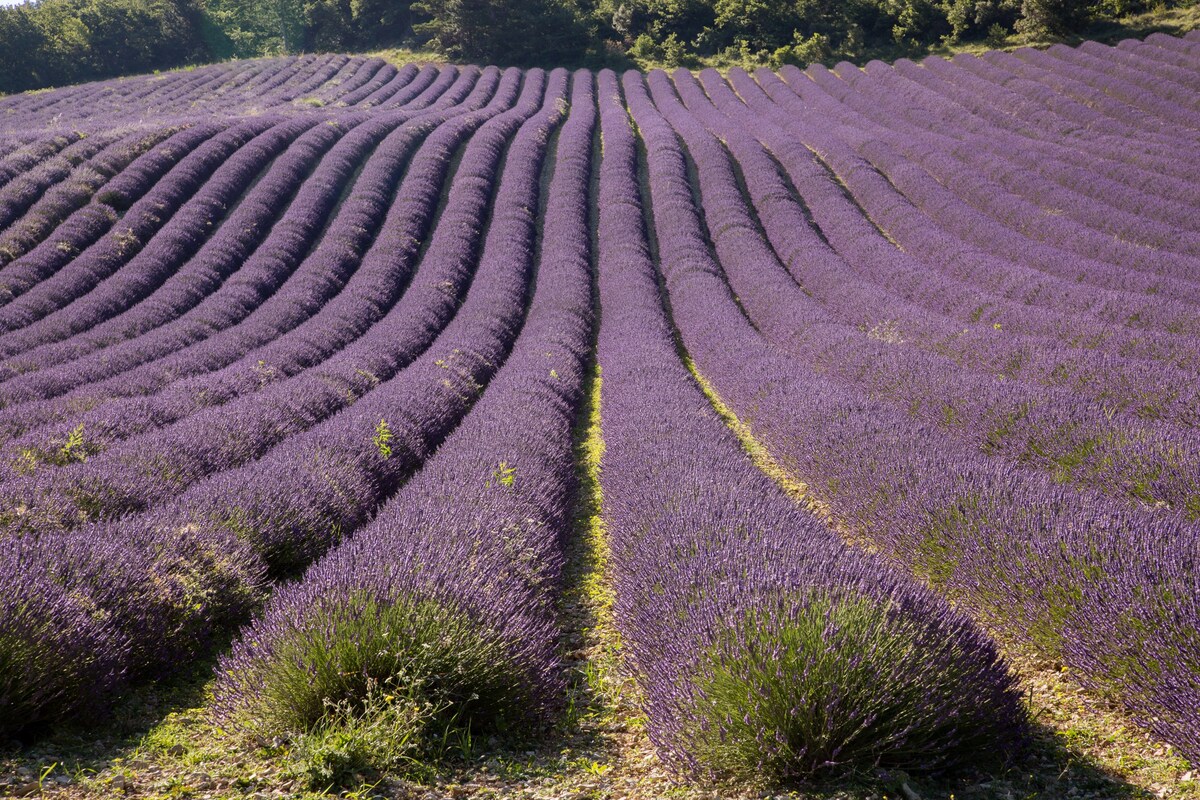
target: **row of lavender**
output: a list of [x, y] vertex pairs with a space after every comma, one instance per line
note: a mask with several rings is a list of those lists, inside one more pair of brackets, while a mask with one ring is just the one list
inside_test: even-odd
[[537, 245], [534, 211], [539, 205], [539, 161], [546, 146], [547, 120], [519, 137], [509, 155], [495, 221], [480, 270], [510, 261], [536, 287], [514, 348], [476, 407], [427, 464], [356, 536], [319, 561], [301, 581], [276, 594], [261, 619], [245, 632], [222, 668], [217, 700], [227, 717], [258, 728], [303, 728], [320, 718], [328, 701], [360, 700], [373, 680], [395, 695], [414, 688], [446, 708], [444, 716], [481, 733], [521, 723], [545, 723], [561, 700], [564, 674], [558, 659], [556, 608], [574, 484], [573, 427], [584, 390], [593, 326], [587, 201], [595, 111], [590, 73], [574, 75], [570, 115], [561, 131], [541, 224], [556, 234]]
[[115, 123], [135, 123], [179, 117], [235, 117], [266, 112], [293, 112], [349, 107], [384, 109], [395, 106], [403, 92], [424, 89], [444, 74], [453, 74], [457, 68], [408, 65], [399, 68], [379, 58], [338, 55], [305, 56], [232, 62], [157, 75], [115, 79], [0, 99], [0, 135], [11, 150], [3, 160], [18, 163], [40, 149], [62, 149], [46, 130], [68, 132], [73, 130], [112, 129]]
[[[645, 696], [651, 736], [670, 764], [707, 777], [787, 779], [858, 763], [936, 767], [1010, 756], [1018, 743], [1022, 719], [1007, 670], [992, 645], [965, 617], [875, 559], [850, 549], [824, 523], [800, 509], [751, 464], [679, 359], [658, 289], [650, 247], [690, 286], [703, 279], [696, 268], [706, 245], [695, 225], [684, 161], [669, 129], [651, 114], [637, 75], [626, 75], [626, 99], [646, 146], [651, 197], [640, 195], [636, 143], [614, 74], [600, 74], [605, 151], [600, 182], [600, 262], [602, 409], [605, 452], [601, 475], [616, 591], [616, 622]], [[649, 235], [642, 215], [652, 208], [654, 230]], [[673, 317], [681, 319], [675, 291], [670, 292]]]
[[[1195, 568], [1198, 469], [1189, 417], [1150, 425], [1138, 411], [1110, 403], [1130, 359], [1122, 352], [1107, 354], [1093, 400], [1015, 375], [1001, 381], [963, 358], [971, 354], [960, 339], [952, 356], [941, 341], [924, 351], [909, 345], [911, 322], [885, 331], [858, 321], [880, 307], [839, 307], [831, 286], [824, 305], [804, 290], [836, 268], [863, 286], [869, 270], [937, 269], [929, 251], [882, 242], [892, 225], [940, 224], [968, 201], [949, 196], [923, 221], [919, 209], [888, 215], [912, 199], [877, 183], [856, 150], [864, 154], [903, 140], [874, 134], [866, 124], [841, 124], [834, 104], [817, 105], [812, 88], [827, 74], [816, 68], [782, 83], [770, 73], [732, 75], [737, 96], [714, 74], [703, 75], [705, 93], [687, 73], [649, 76], [657, 108], [633, 100], [645, 90], [638, 75], [626, 76], [631, 108], [653, 121], [665, 114], [694, 159], [703, 219], [680, 218], [676, 203], [654, 203], [671, 233], [687, 229], [713, 249], [663, 251], [661, 264], [681, 334], [699, 368], [792, 472], [805, 480], [840, 520], [969, 605], [996, 627], [1071, 665], [1084, 681], [1117, 694], [1141, 721], [1194, 757], [1200, 750], [1200, 665], [1195, 661], [1199, 587]], [[877, 209], [879, 246], [870, 265], [837, 231]], [[827, 189], [830, 174], [842, 179], [863, 207], [836, 206]], [[887, 312], [904, 307], [885, 282], [865, 283]], [[1150, 392], [1160, 391], [1171, 370], [1151, 368], [1140, 374]], [[814, 217], [831, 221], [808, 231], [795, 196], [807, 198]], [[914, 307], [912, 319], [919, 324], [939, 324], [934, 307]], [[983, 230], [1004, 236], [1006, 219], [997, 213]], [[1060, 484], [1077, 482], [1116, 496], [1113, 500]], [[1190, 334], [1171, 330], [1181, 349], [1195, 349]], [[888, 116], [884, 90], [871, 99]], [[1004, 261], [992, 258], [992, 268], [1003, 281]], [[667, 159], [651, 153], [650, 173]], [[757, 122], [752, 131], [741, 124], [749, 112]], [[1009, 164], [1006, 175], [1026, 176]]]
[[[563, 695], [554, 606], [571, 499], [570, 438], [588, 358], [587, 176], [597, 168], [605, 458], [602, 477], [615, 566], [617, 621], [644, 694], [653, 738], [672, 765], [705, 776], [767, 772], [779, 778], [846, 763], [976, 760], [1019, 741], [1020, 712], [995, 649], [969, 620], [879, 561], [847, 550], [825, 524], [798, 510], [747, 462], [678, 358], [673, 333], [717, 392], [843, 524], [1010, 636], [1033, 644], [1123, 700], [1142, 721], [1195, 757], [1199, 724], [1195, 552], [1200, 456], [1194, 440], [1197, 287], [1186, 154], [1196, 136], [1188, 92], [1198, 45], [1168, 39], [1099, 53], [1002, 56], [882, 68], [665, 76], [599, 77], [603, 159], [592, 165], [593, 83], [589, 76], [467, 69], [385, 71], [337, 60], [198, 79], [297, 86], [330, 74], [329, 98], [393, 87], [394, 108], [178, 118], [150, 128], [121, 119], [92, 136], [61, 134], [0, 154], [9, 300], [0, 306], [0, 426], [0, 573], [19, 591], [0, 611], [1, 703], [26, 723], [78, 715], [132, 679], [166, 674], [259, 604], [270, 583], [334, 551], [270, 605], [224, 666], [221, 705], [227, 715], [304, 728], [325, 708], [404, 674], [433, 693], [432, 705], [485, 726], [547, 718]], [[411, 646], [366, 659], [353, 641], [381, 634]], [[627, 106], [646, 146], [644, 187]]]
[[[8, 382], [10, 405], [4, 411], [8, 435], [27, 434], [11, 442], [18, 473], [34, 472], [47, 443], [56, 441], [52, 423], [68, 417], [72, 426], [84, 425], [89, 454], [95, 455], [118, 441], [157, 428], [294, 374], [345, 347], [380, 318], [408, 283], [415, 248], [425, 234], [441, 182], [455, 147], [495, 109], [512, 100], [520, 75], [487, 70], [473, 87], [468, 80], [449, 94], [450, 113], [435, 109], [409, 120], [393, 116], [365, 124], [343, 140], [323, 160], [282, 223], [271, 228], [263, 243], [218, 290], [165, 325], [144, 324], [147, 313], [161, 311], [161, 304], [135, 306], [117, 328], [132, 338], [113, 341], [90, 357], [16, 376]], [[377, 148], [355, 181], [345, 181], [367, 147]], [[388, 225], [385, 213], [402, 173], [406, 177]], [[203, 254], [225, 259], [217, 232]], [[34, 388], [24, 396], [37, 402], [20, 403], [21, 385]], [[245, 238], [245, 228], [235, 227], [232, 235]], [[78, 349], [78, 336], [62, 343]], [[389, 235], [375, 240], [384, 224]], [[328, 216], [342, 197], [335, 219]], [[35, 352], [50, 354], [51, 345]]]

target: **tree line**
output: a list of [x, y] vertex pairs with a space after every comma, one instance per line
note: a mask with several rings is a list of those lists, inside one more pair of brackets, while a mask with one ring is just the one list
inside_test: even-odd
[[0, 8], [0, 92], [10, 92], [233, 58], [317, 51], [360, 51], [400, 45], [427, 47], [450, 59], [507, 65], [698, 65], [702, 63], [785, 64], [920, 56], [939, 46], [965, 41], [999, 42], [1014, 32], [1041, 39], [1067, 36], [1097, 22], [1165, 5], [1190, 5], [1197, 0], [34, 0], [23, 5]]

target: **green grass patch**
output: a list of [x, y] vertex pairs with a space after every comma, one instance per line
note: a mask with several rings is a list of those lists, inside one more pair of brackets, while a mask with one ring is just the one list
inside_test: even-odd
[[367, 766], [384, 772], [408, 764], [435, 763], [449, 751], [460, 750], [477, 733], [519, 734], [520, 723], [528, 720], [530, 704], [521, 671], [510, 659], [504, 643], [491, 631], [477, 624], [460, 611], [434, 601], [402, 598], [383, 603], [361, 595], [323, 603], [284, 633], [271, 636], [270, 652], [229, 661], [218, 684], [218, 707], [233, 726], [263, 738], [308, 734], [314, 776], [332, 776]]
[[930, 652], [927, 628], [885, 604], [862, 598], [834, 598], [814, 594], [781, 601], [784, 613], [751, 610], [733, 623], [703, 657], [697, 673], [697, 724], [688, 737], [694, 756], [719, 775], [744, 782], [786, 783], [834, 769], [839, 773], [869, 770], [880, 765], [935, 770], [961, 758], [976, 768], [996, 767], [1005, 756], [992, 725], [992, 709], [982, 699], [971, 659], [961, 660]]

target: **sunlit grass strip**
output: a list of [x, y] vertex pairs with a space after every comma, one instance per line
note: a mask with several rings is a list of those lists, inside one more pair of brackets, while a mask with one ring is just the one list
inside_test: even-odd
[[711, 383], [699, 370], [691, 357], [684, 355], [683, 362], [717, 413], [737, 437], [743, 448], [754, 464], [767, 475], [791, 498], [809, 510], [824, 517], [829, 517], [829, 507], [814, 496], [808, 486], [786, 470], [774, 457], [764, 445], [755, 438], [752, 431], [722, 399]]
[[575, 714], [599, 714], [607, 719], [619, 720], [640, 727], [645, 719], [633, 705], [636, 688], [623, 661], [623, 648], [620, 631], [614, 620], [615, 593], [612, 571], [612, 555], [603, 508], [603, 490], [600, 475], [605, 448], [603, 435], [601, 402], [603, 379], [599, 362], [593, 364], [577, 434], [576, 458], [579, 476], [579, 497], [574, 528], [578, 536], [576, 558], [579, 563], [572, 565], [579, 573], [567, 590], [576, 594], [576, 601], [586, 609], [583, 621], [589, 626], [579, 632], [589, 652], [579, 668], [592, 704], [589, 708], [574, 709]]

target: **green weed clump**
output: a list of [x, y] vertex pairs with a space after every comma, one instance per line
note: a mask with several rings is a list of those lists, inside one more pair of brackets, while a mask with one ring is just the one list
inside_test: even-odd
[[[696, 707], [684, 735], [697, 762], [722, 779], [779, 785], [823, 775], [879, 767], [893, 767], [911, 771], [937, 771], [962, 762], [985, 767], [1013, 752], [1011, 734], [1000, 722], [1020, 715], [1016, 708], [997, 708], [996, 700], [1006, 700], [1005, 689], [975, 658], [961, 658], [949, 636], [940, 642], [931, 641], [931, 626], [918, 624], [900, 609], [865, 599], [814, 598], [808, 602], [791, 604], [783, 614], [755, 608], [722, 633], [699, 661], [695, 685]], [[997, 691], [981, 694], [981, 684]]]
[[450, 753], [468, 750], [475, 734], [515, 735], [529, 715], [528, 692], [501, 639], [462, 613], [439, 602], [402, 597], [382, 601], [362, 595], [336, 598], [327, 596], [312, 599], [309, 606], [292, 597], [270, 609], [223, 660], [214, 701], [220, 719], [263, 738], [294, 737], [312, 783], [338, 783], [345, 775], [367, 771], [413, 773], [428, 768]]

